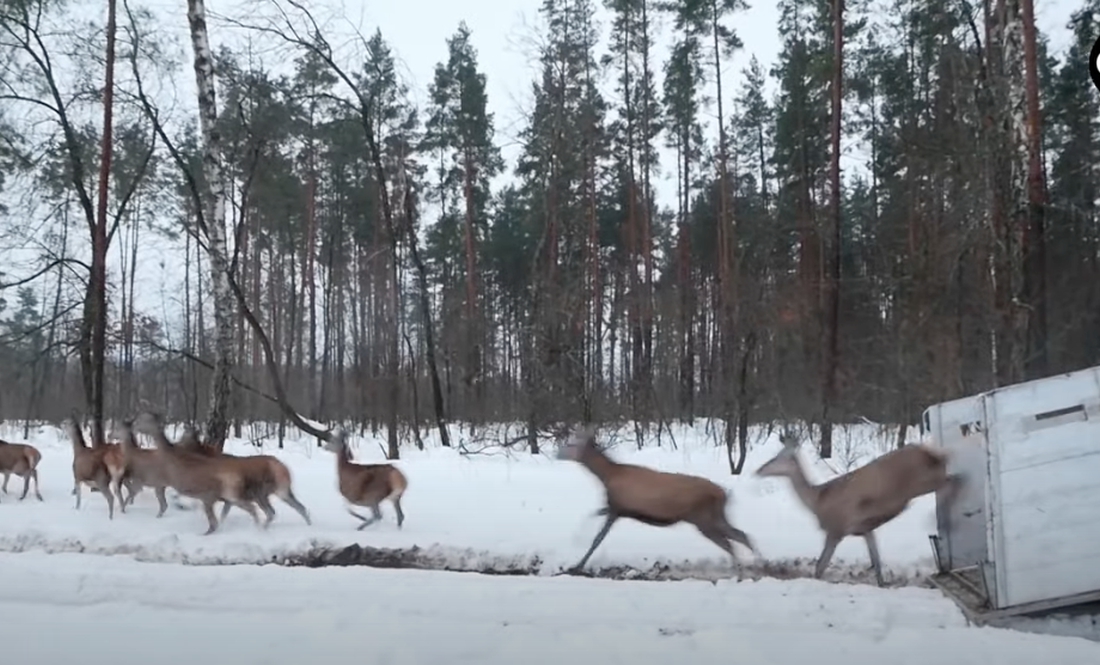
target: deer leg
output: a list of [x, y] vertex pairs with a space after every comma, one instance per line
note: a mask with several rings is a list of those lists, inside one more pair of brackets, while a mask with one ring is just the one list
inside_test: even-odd
[[302, 516], [307, 525], [311, 525], [311, 520], [308, 511], [305, 507], [296, 497], [291, 490], [287, 489], [285, 496], [280, 497], [283, 501], [289, 505]]
[[836, 548], [843, 538], [843, 536], [836, 536], [832, 534], [827, 534], [824, 546], [816, 565], [815, 570], [815, 578], [820, 579], [831, 560]]
[[732, 545], [723, 530], [712, 525], [701, 525], [697, 524], [696, 527], [702, 535], [728, 553], [736, 561], [737, 558]]
[[376, 505], [368, 507], [372, 510], [372, 517], [367, 518], [352, 512], [349, 507], [349, 511], [351, 513], [363, 521], [356, 529], [360, 531], [378, 521], [381, 517], [380, 511]]
[[96, 486], [104, 497], [107, 502], [109, 511], [109, 519], [113, 521], [114, 501], [114, 496], [111, 491], [110, 482], [107, 478], [101, 478], [97, 481]]
[[81, 483], [78, 481], [74, 483], [74, 488], [72, 494], [76, 497], [75, 506], [76, 511], [81, 509], [82, 490]]
[[397, 525], [399, 529], [401, 528], [404, 520], [404, 513], [403, 513], [400, 501], [400, 497], [397, 497], [392, 500], [393, 505], [395, 509], [397, 520]]
[[219, 518], [221, 522], [224, 522], [226, 517], [228, 513], [231, 508], [230, 502], [223, 500], [222, 510]]
[[368, 518], [361, 515], [352, 510], [349, 506], [347, 512], [358, 519], [362, 522], [358, 528], [357, 526], [357, 530], [361, 530], [367, 526], [374, 521], [372, 518]]
[[116, 495], [119, 501], [121, 513], [125, 514], [126, 510], [126, 502], [123, 494], [122, 487], [123, 480], [120, 476], [119, 478], [113, 478], [109, 484], [108, 491], [113, 491], [114, 495]]
[[35, 493], [36, 497], [39, 501], [43, 501], [43, 498], [40, 492], [39, 480], [38, 475], [36, 469], [31, 469], [30, 474], [33, 477], [35, 489]]
[[267, 529], [275, 517], [275, 512], [268, 497], [262, 497], [257, 498], [256, 503], [265, 515], [265, 520], [262, 528]]
[[744, 531], [736, 528], [726, 522], [722, 527], [725, 532], [726, 537], [735, 542], [742, 544], [754, 554], [759, 554], [751, 540]]
[[166, 491], [164, 487], [155, 487], [154, 492], [159, 506], [159, 510], [156, 516], [158, 518], [162, 517], [166, 511], [168, 506], [165, 493]]
[[254, 504], [252, 501], [242, 499], [238, 499], [233, 502], [233, 504], [246, 511], [253, 519], [257, 527], [263, 528], [258, 513]]
[[31, 471], [29, 470], [23, 475], [24, 485], [23, 491], [19, 499], [21, 502], [25, 499], [29, 491], [31, 478]]
[[133, 505], [136, 495], [142, 491], [144, 487], [141, 483], [137, 482], [132, 478], [127, 478], [125, 485], [128, 492], [128, 496], [125, 502], [128, 505]]
[[203, 507], [209, 526], [207, 531], [202, 535], [211, 535], [218, 529], [218, 520], [215, 514], [214, 509], [215, 501], [209, 500], [203, 500]]
[[591, 545], [586, 553], [578, 563], [569, 570], [572, 572], [577, 572], [581, 571], [588, 560], [593, 553], [602, 542], [619, 516], [609, 510], [605, 522], [603, 526], [594, 539]]
[[0, 486], [0, 490], [2, 490], [4, 494], [8, 494], [8, 490], [7, 487], [10, 475], [10, 473], [6, 472], [3, 474], [4, 478], [2, 486]]
[[873, 531], [863, 534], [871, 562], [875, 573], [878, 586], [882, 587], [885, 586], [879, 553], [877, 546], [877, 541]]

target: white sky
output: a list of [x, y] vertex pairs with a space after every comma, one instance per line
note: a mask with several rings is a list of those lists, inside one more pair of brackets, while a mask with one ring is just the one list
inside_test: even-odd
[[[374, 2], [363, 0], [330, 0], [308, 3], [319, 20], [327, 16], [326, 34], [336, 47], [340, 31], [346, 33], [349, 22], [368, 35], [378, 27], [394, 51], [417, 105], [424, 108], [435, 65], [446, 58], [446, 39], [453, 35], [462, 19], [469, 25], [482, 69], [487, 78], [490, 111], [494, 113], [498, 143], [511, 163], [519, 152], [516, 137], [523, 126], [537, 65], [531, 44], [538, 25], [541, 0], [458, 2], [451, 0], [405, 0], [401, 2]], [[177, 247], [147, 232], [143, 234], [139, 273], [138, 307], [155, 316], [174, 321], [179, 319], [182, 277], [182, 243]], [[777, 32], [778, 11], [774, 3], [756, 0], [748, 11], [736, 15], [731, 21], [744, 43], [744, 49], [727, 62], [723, 82], [727, 100], [740, 85], [742, 71], [754, 54], [767, 70], [774, 62], [780, 47]], [[1071, 0], [1036, 0], [1039, 28], [1051, 39], [1054, 52], [1061, 53], [1069, 44], [1069, 34], [1065, 27], [1071, 13], [1083, 3]], [[185, 5], [181, 0], [130, 0], [134, 6], [148, 7], [160, 16], [167, 31], [175, 34], [190, 58]], [[188, 65], [169, 86], [180, 106], [175, 113], [189, 114], [194, 98], [194, 77]], [[208, 10], [244, 19], [265, 2], [254, 0], [249, 10], [243, 2], [226, 3], [215, 0], [208, 3]], [[675, 173], [661, 175], [655, 184], [660, 205], [671, 205], [675, 197]], [[663, 33], [653, 60], [663, 65], [671, 38], [669, 20], [658, 14], [655, 27]], [[213, 43], [242, 44], [240, 34], [226, 29], [218, 20], [211, 21]], [[860, 168], [863, 156], [849, 147], [842, 163], [844, 169]], [[111, 253], [112, 270], [117, 276], [118, 240]], [[606, 34], [608, 13], [600, 7], [598, 18]], [[661, 163], [672, 164], [672, 153], [665, 149]], [[604, 86], [609, 100], [614, 101], [610, 80]], [[9, 279], [21, 272], [8, 263]], [[263, 63], [269, 66], [288, 64], [284, 61]], [[83, 239], [83, 226], [73, 227]], [[347, 17], [341, 22], [333, 16]]]

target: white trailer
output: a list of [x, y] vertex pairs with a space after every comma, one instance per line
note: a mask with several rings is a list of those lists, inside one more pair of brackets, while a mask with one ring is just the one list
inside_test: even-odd
[[969, 481], [949, 512], [937, 504], [938, 533], [930, 537], [939, 572], [932, 580], [960, 605], [969, 618], [985, 623], [1008, 617], [1070, 609], [1100, 602], [1100, 366], [1075, 372], [1003, 387], [981, 394], [931, 406], [922, 415], [921, 432], [953, 454], [948, 471], [965, 473]]

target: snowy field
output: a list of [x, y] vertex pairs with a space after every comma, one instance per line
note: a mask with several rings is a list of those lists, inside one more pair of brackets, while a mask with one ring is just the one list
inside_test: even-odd
[[[408, 664], [412, 663], [558, 663], [583, 656], [605, 663], [803, 663], [831, 653], [847, 665], [925, 663], [1100, 663], [1100, 645], [1094, 641], [969, 626], [960, 611], [937, 590], [920, 587], [931, 566], [927, 535], [934, 527], [932, 498], [925, 497], [878, 533], [892, 589], [834, 581], [863, 582], [871, 580], [864, 544], [855, 538], [842, 544], [825, 581], [786, 578], [808, 576], [823, 537], [783, 480], [754, 478], [751, 472], [779, 449], [777, 439], [760, 436], [741, 477], [730, 476], [724, 450], [706, 442], [701, 430], [675, 430], [678, 446], [637, 451], [627, 437], [610, 452], [616, 459], [705, 476], [732, 490], [731, 521], [754, 537], [765, 561], [738, 568], [691, 527], [654, 528], [622, 520], [588, 564], [598, 575], [645, 579], [694, 578], [675, 582], [625, 581], [553, 576], [581, 556], [599, 526], [600, 485], [578, 464], [525, 454], [465, 456], [430, 444], [423, 453], [407, 447], [399, 464], [409, 478], [405, 529], [397, 530], [390, 505], [384, 505], [385, 521], [358, 533], [336, 490], [335, 458], [304, 440], [290, 440], [284, 450], [264, 446], [291, 466], [296, 493], [312, 512], [313, 527], [276, 501], [278, 516], [268, 532], [258, 531], [247, 516], [235, 510], [216, 535], [200, 536], [206, 525], [200, 512], [172, 507], [158, 520], [154, 496], [146, 490], [127, 514], [109, 520], [102, 496], [85, 492], [82, 511], [73, 509], [70, 445], [54, 428], [40, 428], [29, 438], [44, 454], [39, 469], [45, 501], [16, 501], [22, 482], [12, 477], [8, 495], [0, 497], [0, 634], [21, 635], [19, 662], [48, 665], [101, 654], [112, 663], [191, 663], [217, 655], [240, 665], [297, 662]], [[354, 544], [395, 553], [390, 565], [488, 572], [527, 572], [526, 576], [492, 576], [428, 570], [235, 564], [292, 563], [320, 550], [338, 550]], [[887, 438], [868, 426], [843, 433], [836, 458], [827, 465], [805, 448], [802, 454], [819, 482], [888, 449]], [[1094, 635], [1081, 621], [1045, 622], [1030, 629], [1062, 635]], [[359, 437], [354, 448], [360, 461], [381, 461], [379, 441]], [[249, 455], [257, 448], [234, 440], [229, 451]], [[0, 438], [21, 441], [13, 427], [0, 427]], [[64, 625], [66, 639], [48, 638]], [[120, 648], [122, 635], [141, 635]]]
[[[142, 561], [202, 564], [255, 563], [292, 560], [308, 552], [357, 544], [379, 548], [417, 549], [421, 567], [467, 570], [520, 570], [551, 575], [578, 561], [603, 521], [592, 514], [602, 505], [602, 488], [580, 464], [554, 459], [552, 446], [537, 457], [526, 453], [465, 455], [430, 444], [424, 452], [405, 447], [399, 465], [410, 481], [403, 502], [407, 520], [398, 531], [389, 503], [383, 505], [385, 520], [357, 533], [358, 521], [347, 514], [336, 488], [336, 456], [312, 446], [310, 438], [290, 439], [281, 451], [271, 442], [262, 451], [280, 458], [291, 468], [296, 496], [310, 509], [314, 524], [308, 527], [290, 508], [276, 500], [277, 518], [266, 533], [258, 531], [246, 514], [234, 509], [216, 535], [201, 536], [207, 525], [200, 511], [170, 508], [163, 518], [155, 519], [156, 501], [150, 489], [142, 493], [127, 513], [108, 520], [106, 504], [100, 494], [85, 491], [80, 512], [73, 508], [70, 444], [56, 428], [42, 427], [28, 439], [44, 454], [39, 469], [44, 501], [16, 501], [23, 483], [13, 476], [6, 496], [0, 495], [0, 551], [74, 552], [128, 555]], [[778, 436], [764, 437], [751, 449], [745, 475], [730, 476], [725, 449], [707, 442], [702, 427], [674, 429], [677, 446], [648, 447], [640, 452], [623, 431], [610, 453], [615, 459], [705, 476], [732, 490], [730, 521], [753, 537], [763, 559], [741, 571], [742, 575], [807, 575], [824, 542], [814, 517], [797, 501], [786, 480], [755, 478], [751, 473], [779, 449]], [[728, 557], [688, 525], [660, 529], [622, 519], [590, 560], [589, 569], [659, 570], [667, 577], [722, 578], [736, 574]], [[931, 569], [932, 561], [927, 535], [934, 531], [934, 498], [919, 498], [904, 514], [879, 530], [879, 543], [890, 581], [904, 585]], [[867, 425], [842, 434], [838, 457], [825, 464], [806, 445], [801, 452], [816, 480], [825, 480], [850, 465], [889, 449], [888, 441]], [[839, 546], [827, 579], [869, 579], [869, 563], [863, 539], [848, 539]], [[352, 442], [357, 461], [383, 461], [379, 440], [357, 436]], [[243, 441], [230, 441], [227, 451], [252, 455], [258, 449]], [[0, 427], [0, 438], [20, 442], [19, 432]]]
[[55, 665], [66, 662], [179, 665], [201, 662], [258, 665], [317, 662], [327, 664], [559, 665], [564, 662], [645, 665], [713, 664], [794, 665], [827, 661], [845, 665], [964, 665], [1077, 665], [1099, 662], [1100, 645], [1079, 638], [1049, 637], [998, 629], [968, 627], [955, 608], [935, 591], [912, 588], [884, 590], [871, 587], [804, 580], [742, 582], [619, 582], [576, 578], [502, 577], [437, 572], [333, 567], [314, 570], [276, 566], [188, 566], [140, 563], [120, 556], [0, 554], [0, 633], [9, 636], [9, 652], [23, 665]]

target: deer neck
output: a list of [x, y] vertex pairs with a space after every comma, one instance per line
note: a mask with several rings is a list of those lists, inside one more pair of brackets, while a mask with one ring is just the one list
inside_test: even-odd
[[152, 437], [156, 448], [170, 453], [176, 453], [176, 446], [172, 445], [163, 431], [162, 430], [152, 435]]
[[805, 506], [812, 511], [815, 511], [820, 495], [820, 490], [818, 486], [811, 484], [805, 474], [803, 466], [799, 458], [793, 456], [794, 468], [788, 476], [795, 492], [798, 497]]
[[618, 465], [600, 451], [590, 447], [580, 458], [580, 462], [584, 466], [602, 482], [606, 483]]
[[70, 439], [74, 453], [77, 453], [88, 448], [84, 439], [82, 432], [75, 426], [70, 432]]

